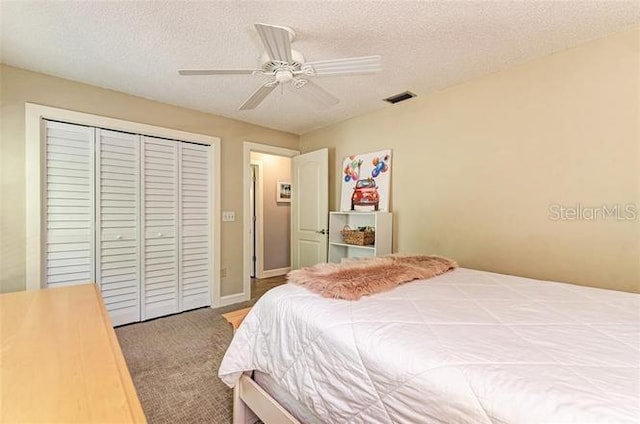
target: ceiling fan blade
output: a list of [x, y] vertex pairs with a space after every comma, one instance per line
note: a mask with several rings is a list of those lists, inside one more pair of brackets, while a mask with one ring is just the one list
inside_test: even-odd
[[195, 69], [193, 70], [179, 70], [178, 73], [184, 76], [210, 75], [229, 75], [252, 74], [255, 72], [261, 72], [260, 70], [252, 69]]
[[309, 66], [313, 69], [315, 75], [321, 76], [324, 75], [334, 75], [353, 74], [372, 73], [382, 71], [381, 62], [381, 55], [372, 56], [349, 58], [308, 62], [304, 65]]
[[271, 59], [275, 61], [292, 62], [291, 44], [290, 43], [292, 34], [290, 29], [283, 27], [264, 24], [254, 24], [265, 48], [267, 53]]
[[240, 110], [248, 110], [253, 109], [259, 105], [266, 97], [267, 95], [271, 93], [278, 84], [273, 84], [272, 81], [261, 86], [237, 109]]
[[339, 103], [339, 99], [321, 87], [311, 81], [307, 80], [305, 84], [299, 88], [297, 88], [290, 84], [288, 84], [292, 90], [300, 94], [304, 98], [314, 103], [326, 108], [333, 106]]

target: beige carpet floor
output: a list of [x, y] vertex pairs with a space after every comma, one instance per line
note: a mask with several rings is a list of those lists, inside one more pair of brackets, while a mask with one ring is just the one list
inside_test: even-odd
[[222, 318], [221, 313], [249, 306], [269, 289], [283, 283], [283, 278], [273, 278], [258, 281], [252, 290], [254, 296], [250, 302], [218, 309], [204, 308], [166, 317], [116, 328], [116, 333], [145, 414], [149, 423], [202, 423], [225, 424], [232, 422], [232, 390], [222, 383], [217, 376], [219, 365], [232, 337], [231, 326]]
[[149, 423], [231, 423], [232, 411], [232, 391], [217, 378], [217, 370], [232, 336], [232, 331], [228, 323], [215, 311], [209, 308], [204, 308], [137, 324], [117, 328], [116, 332], [145, 414]]

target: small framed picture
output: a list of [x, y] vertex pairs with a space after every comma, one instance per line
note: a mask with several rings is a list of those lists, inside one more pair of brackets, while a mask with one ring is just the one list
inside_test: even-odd
[[276, 202], [291, 202], [291, 182], [286, 182], [278, 181], [276, 189]]

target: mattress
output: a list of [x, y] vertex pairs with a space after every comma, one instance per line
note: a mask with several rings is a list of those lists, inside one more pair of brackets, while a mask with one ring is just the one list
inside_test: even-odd
[[440, 276], [403, 285], [391, 291], [363, 298], [356, 302], [323, 298], [300, 287], [288, 284], [272, 289], [252, 309], [236, 333], [219, 369], [219, 376], [230, 386], [235, 385], [243, 371], [256, 370], [268, 374], [295, 399], [323, 421], [329, 423], [503, 423], [596, 422], [637, 423], [640, 419], [640, 295], [541, 281], [465, 269], [458, 269]]

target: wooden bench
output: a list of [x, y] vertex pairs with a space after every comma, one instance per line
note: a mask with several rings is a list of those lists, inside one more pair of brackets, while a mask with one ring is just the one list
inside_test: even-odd
[[230, 312], [221, 315], [225, 318], [226, 322], [227, 321], [232, 325], [234, 332], [236, 331], [250, 310], [252, 308], [250, 307], [245, 308]]

